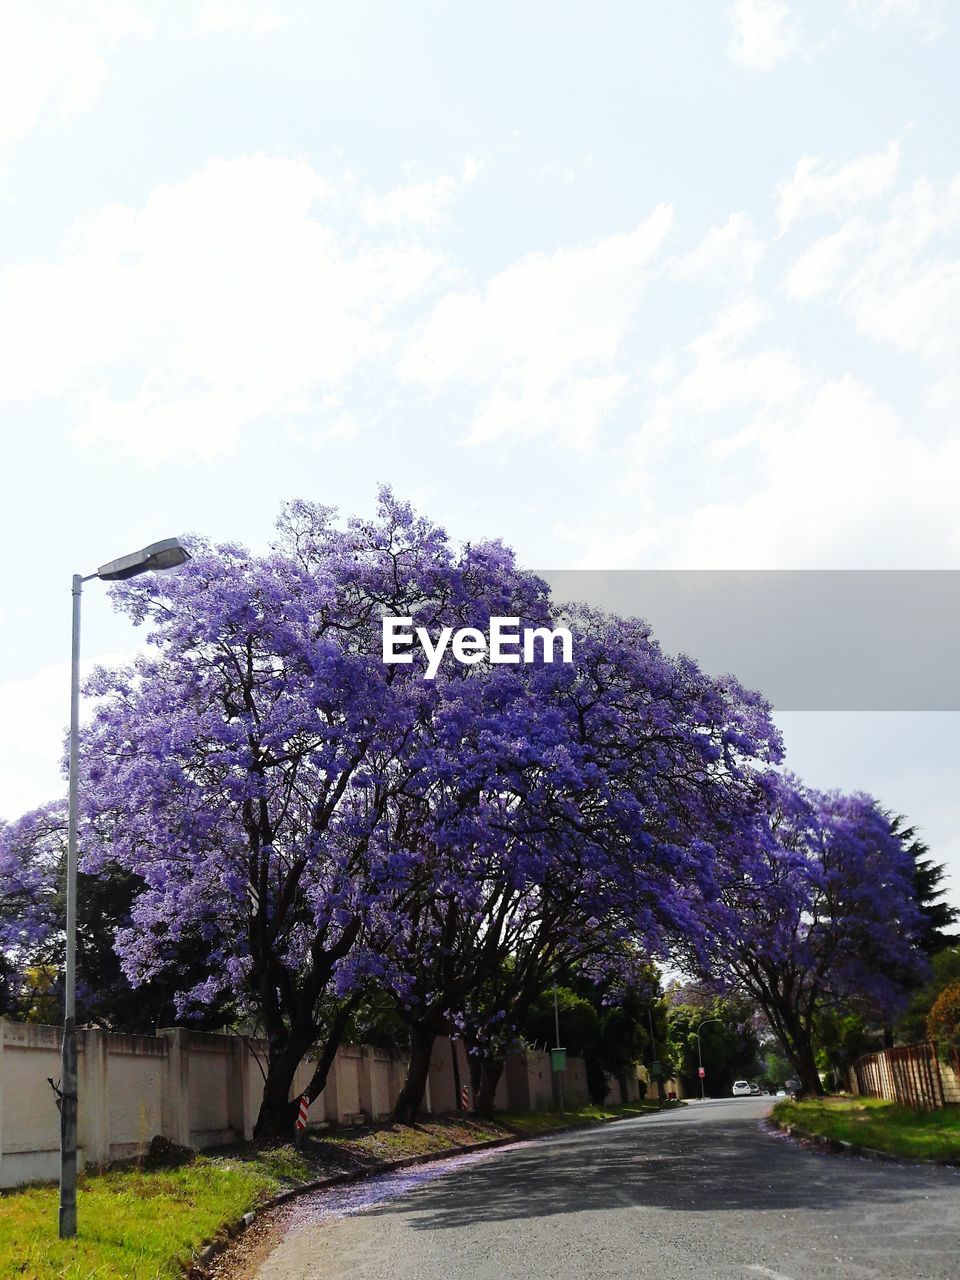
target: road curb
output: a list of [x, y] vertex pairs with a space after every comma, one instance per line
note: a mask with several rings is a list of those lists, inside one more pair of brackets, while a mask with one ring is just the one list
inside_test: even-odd
[[830, 1138], [810, 1132], [797, 1125], [785, 1124], [771, 1114], [767, 1118], [768, 1126], [795, 1140], [808, 1143], [829, 1154], [854, 1156], [901, 1165], [919, 1165], [933, 1167], [960, 1168], [960, 1160], [911, 1158], [864, 1146], [844, 1140]]
[[616, 1116], [544, 1130], [534, 1135], [513, 1135], [416, 1155], [307, 1182], [277, 1194], [240, 1218], [222, 1228], [212, 1240], [204, 1243], [184, 1269], [184, 1275], [192, 1280], [201, 1280], [206, 1274], [206, 1267], [238, 1237], [250, 1227], [259, 1215], [311, 1192], [362, 1181], [372, 1177], [449, 1158], [521, 1143], [529, 1143], [561, 1134], [594, 1128], [636, 1118], [632, 1116]]

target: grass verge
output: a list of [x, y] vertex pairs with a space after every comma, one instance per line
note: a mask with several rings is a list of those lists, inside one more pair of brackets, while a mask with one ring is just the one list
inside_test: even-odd
[[847, 1142], [907, 1159], [960, 1160], [960, 1106], [947, 1107], [929, 1112], [915, 1112], [887, 1100], [859, 1097], [831, 1097], [798, 1102], [788, 1101], [778, 1103], [773, 1110], [773, 1116], [779, 1123], [790, 1126], [801, 1133]]
[[0, 1277], [36, 1280], [162, 1280], [180, 1275], [196, 1244], [214, 1235], [225, 1223], [236, 1220], [255, 1203], [278, 1188], [277, 1180], [252, 1164], [199, 1157], [189, 1164], [175, 1169], [147, 1172], [124, 1170], [81, 1178], [78, 1194], [79, 1237], [62, 1242], [57, 1235], [58, 1188], [34, 1187], [0, 1196]]
[[656, 1103], [643, 1102], [618, 1106], [569, 1109], [563, 1117], [554, 1112], [498, 1114], [496, 1122], [453, 1117], [410, 1126], [393, 1125], [311, 1134], [300, 1151], [289, 1145], [263, 1148], [248, 1146], [215, 1156], [199, 1156], [181, 1167], [151, 1171], [128, 1169], [82, 1176], [78, 1193], [79, 1236], [73, 1241], [58, 1240], [56, 1186], [32, 1187], [0, 1194], [0, 1277], [22, 1280], [166, 1280], [181, 1276], [195, 1249], [252, 1208], [281, 1191], [342, 1172], [370, 1171], [395, 1160], [440, 1153], [499, 1138], [532, 1137], [548, 1130], [606, 1121], [656, 1111]]

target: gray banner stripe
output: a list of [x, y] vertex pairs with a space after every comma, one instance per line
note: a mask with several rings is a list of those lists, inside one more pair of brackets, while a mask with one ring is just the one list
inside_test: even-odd
[[540, 570], [558, 601], [578, 601], [648, 621], [665, 652], [690, 654], [709, 674], [733, 673], [747, 686], [761, 691], [779, 711], [935, 711], [960, 709], [960, 570], [762, 571], [634, 570], [628, 571]]

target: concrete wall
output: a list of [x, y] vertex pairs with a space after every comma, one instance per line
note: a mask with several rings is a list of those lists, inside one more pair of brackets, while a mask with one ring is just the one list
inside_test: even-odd
[[[78, 1070], [81, 1105], [78, 1149], [80, 1162], [100, 1164], [141, 1155], [155, 1133], [168, 1131], [166, 1101], [169, 1066], [168, 1043], [155, 1037], [115, 1035], [96, 1030], [78, 1031]], [[0, 1019], [0, 1187], [57, 1176], [59, 1146], [59, 1113], [49, 1079], [60, 1082], [60, 1028], [25, 1024], [9, 1024]]]
[[[262, 1096], [266, 1044], [246, 1037], [204, 1034], [176, 1027], [151, 1036], [130, 1036], [95, 1030], [78, 1031], [79, 1113], [79, 1157], [82, 1164], [99, 1165], [142, 1156], [157, 1133], [183, 1146], [201, 1149], [251, 1139]], [[0, 1019], [0, 1188], [32, 1181], [56, 1180], [59, 1160], [59, 1114], [48, 1078], [60, 1081], [60, 1028], [10, 1023]], [[405, 1076], [405, 1061], [368, 1046], [343, 1045], [338, 1052], [324, 1089], [309, 1109], [308, 1126], [349, 1125], [388, 1118]], [[548, 1109], [553, 1106], [553, 1084], [548, 1053], [510, 1054], [494, 1102], [499, 1110]], [[456, 1052], [460, 1086], [471, 1084], [464, 1044], [441, 1037], [434, 1048], [424, 1105], [429, 1114], [455, 1111], [457, 1104], [453, 1056]], [[565, 1102], [572, 1107], [589, 1101], [584, 1063], [570, 1056], [564, 1078]], [[292, 1097], [305, 1091], [314, 1069], [308, 1061], [297, 1070]]]
[[[60, 1079], [60, 1037], [57, 1029], [45, 1026], [11, 1025], [0, 1020], [0, 1186], [10, 1186], [23, 1182], [56, 1177], [59, 1146], [59, 1115], [47, 1077]], [[81, 1087], [86, 1094], [87, 1066], [84, 1050], [86, 1035], [78, 1037], [78, 1066]], [[85, 1138], [81, 1135], [78, 1157], [82, 1165], [85, 1155]]]
[[[546, 1052], [530, 1050], [526, 1052], [508, 1055], [503, 1078], [497, 1096], [497, 1106], [511, 1110], [549, 1110], [556, 1106], [556, 1098], [550, 1055]], [[568, 1055], [566, 1069], [563, 1075], [564, 1104], [571, 1107], [586, 1105], [590, 1101], [585, 1065], [582, 1059]], [[504, 1103], [500, 1103], [501, 1090], [505, 1096]]]
[[[655, 1081], [650, 1078], [647, 1068], [639, 1064], [637, 1068], [638, 1082], [638, 1098], [656, 1101], [658, 1097], [658, 1092]], [[677, 1077], [672, 1077], [664, 1080], [664, 1087], [668, 1097], [672, 1094], [678, 1099], [682, 1100], [687, 1096], [681, 1079]]]

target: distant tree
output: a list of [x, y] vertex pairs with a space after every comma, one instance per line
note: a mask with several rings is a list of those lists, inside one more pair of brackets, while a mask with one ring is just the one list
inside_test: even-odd
[[[626, 985], [619, 981], [597, 982], [587, 977], [572, 975], [571, 985], [556, 988], [561, 1042], [568, 1052], [583, 1057], [591, 1099], [600, 1106], [610, 1092], [609, 1080], [614, 1079], [623, 1093], [627, 1080], [643, 1057], [649, 1038], [646, 1029], [646, 1007], [650, 988]], [[544, 990], [528, 1010], [524, 1030], [526, 1041], [551, 1047], [555, 1042], [555, 1021], [552, 989]]]
[[890, 829], [889, 820], [869, 796], [809, 791], [792, 778], [771, 779], [768, 813], [745, 838], [753, 844], [753, 862], [744, 854], [745, 873], [721, 884], [717, 905], [704, 904], [702, 916], [707, 932], [700, 961], [707, 973], [743, 990], [757, 1002], [790, 1059], [806, 1092], [822, 1093], [814, 1046], [817, 1016], [826, 1008], [858, 1008], [882, 1022], [902, 1007], [910, 986], [921, 980], [927, 966], [915, 939], [921, 924], [913, 896], [914, 859]]
[[831, 1075], [833, 1089], [846, 1088], [849, 1077], [849, 1070], [856, 1059], [867, 1053], [873, 1052], [883, 1047], [883, 1034], [880, 1028], [860, 1011], [845, 1012], [839, 1009], [821, 1010], [816, 1022], [816, 1042], [818, 1046], [817, 1062], [820, 1070]]
[[[420, 770], [418, 794], [402, 793], [385, 805], [394, 847], [418, 850], [402, 919], [378, 948], [389, 957], [385, 974], [411, 1027], [411, 1066], [394, 1114], [409, 1121], [419, 1105], [432, 1042], [451, 1017], [460, 1025], [473, 1057], [481, 1057], [478, 1109], [490, 1110], [507, 1048], [522, 1027], [528, 1007], [554, 981], [569, 973], [627, 991], [637, 967], [636, 955], [664, 954], [669, 938], [689, 925], [689, 899], [698, 887], [709, 893], [715, 877], [714, 864], [728, 859], [729, 833], [757, 792], [754, 769], [780, 753], [765, 703], [732, 680], [707, 678], [690, 659], [665, 656], [642, 622], [576, 606], [555, 616], [576, 636], [571, 663], [526, 665], [511, 676], [460, 681], [451, 715], [458, 748], [457, 769], [445, 768], [433, 779], [429, 766]], [[444, 708], [433, 719], [439, 740], [451, 739]], [[617, 1015], [604, 1014], [612, 1038]]]
[[960, 910], [945, 902], [946, 890], [942, 885], [946, 875], [946, 865], [936, 863], [929, 855], [929, 847], [917, 834], [917, 827], [909, 824], [903, 815], [889, 815], [891, 833], [898, 839], [912, 859], [914, 866], [913, 885], [914, 899], [922, 919], [915, 943], [924, 953], [931, 957], [945, 948], [960, 942], [960, 936], [949, 931], [960, 918]]
[[940, 993], [948, 987], [960, 981], [960, 946], [950, 946], [943, 949], [932, 957], [930, 978], [926, 984], [913, 994], [906, 1009], [895, 1025], [896, 1040], [902, 1043], [912, 1043], [926, 1039], [928, 1032], [928, 1016]]
[[654, 981], [650, 982], [642, 998], [645, 1008], [645, 1020], [641, 1020], [640, 1029], [642, 1039], [640, 1060], [647, 1070], [649, 1078], [655, 1082], [660, 1103], [667, 1100], [665, 1081], [677, 1075], [678, 1067], [670, 1041], [668, 1004], [660, 988], [659, 977]]
[[928, 1030], [931, 1038], [938, 1040], [956, 1056], [960, 1049], [960, 982], [956, 982], [945, 988], [939, 995], [930, 1012], [928, 1019]]
[[55, 959], [58, 925], [57, 904], [62, 862], [61, 819], [57, 806], [47, 806], [30, 812], [14, 822], [0, 821], [0, 1014], [17, 1020], [26, 1016], [34, 999], [35, 985], [30, 975], [43, 974], [40, 985], [48, 988], [51, 970], [56, 971]]
[[686, 1093], [700, 1095], [697, 1030], [701, 1025], [700, 1044], [705, 1072], [705, 1093], [710, 1096], [728, 1096], [734, 1080], [746, 1077], [753, 1080], [758, 1073], [759, 1043], [752, 1004], [742, 996], [732, 995], [724, 998], [715, 996], [702, 1004], [671, 1003], [668, 1009], [669, 1041]]
[[[176, 965], [135, 988], [124, 972], [116, 946], [117, 933], [130, 925], [134, 902], [145, 886], [140, 877], [105, 859], [97, 875], [78, 873], [77, 950], [77, 1022], [126, 1033], [150, 1033], [175, 1021], [200, 1029], [211, 1029], [232, 1021], [235, 1013], [229, 999], [178, 1011], [176, 997], [183, 985], [203, 980], [208, 974], [207, 949], [187, 938], [176, 950]], [[65, 802], [56, 801], [24, 815], [0, 834], [4, 855], [14, 869], [4, 879], [4, 891], [0, 895], [0, 931], [5, 937], [10, 976], [7, 980], [6, 1017], [53, 1023], [61, 1018], [66, 912], [64, 892], [67, 848], [67, 818]], [[10, 995], [14, 972], [17, 976], [17, 996]]]
[[[561, 1028], [561, 1043], [572, 1055], [583, 1056], [596, 1048], [599, 1038], [599, 1020], [594, 1003], [567, 985], [557, 985], [556, 990], [556, 1008]], [[554, 988], [542, 991], [528, 1009], [523, 1029], [523, 1041], [536, 1049], [545, 1051], [556, 1044], [554, 1004]]]
[[[947, 891], [941, 886], [946, 874], [945, 866], [934, 862], [929, 856], [929, 847], [916, 835], [917, 827], [908, 824], [905, 816], [886, 813], [892, 834], [901, 844], [913, 863], [913, 897], [919, 920], [916, 942], [917, 949], [929, 958], [960, 939], [946, 930], [960, 918], [960, 912], [943, 900]], [[892, 1047], [905, 1028], [888, 1017], [884, 1020], [882, 1030], [882, 1047]], [[916, 989], [923, 980], [910, 966], [897, 979], [906, 990], [913, 988], [914, 999], [919, 994]], [[923, 1008], [923, 1017], [914, 1020], [915, 1039], [925, 1037], [925, 1015], [931, 1005], [929, 1000]]]
[[791, 1077], [793, 1070], [792, 1066], [775, 1039], [762, 1044], [760, 1050], [761, 1078], [766, 1087], [774, 1091], [782, 1088], [787, 1079]]

